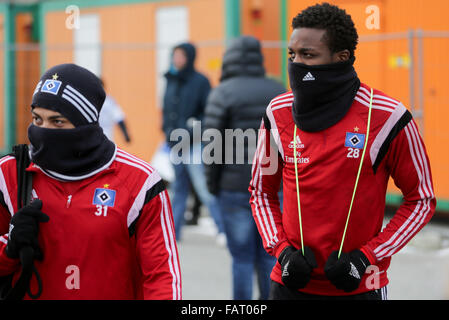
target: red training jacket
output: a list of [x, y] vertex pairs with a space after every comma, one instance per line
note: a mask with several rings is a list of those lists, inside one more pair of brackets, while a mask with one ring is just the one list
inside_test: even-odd
[[[331, 252], [339, 249], [362, 154], [366, 132], [371, 88], [362, 83], [349, 111], [337, 124], [318, 132], [307, 132], [297, 129], [297, 135], [294, 139], [294, 123], [292, 115], [293, 94], [288, 92], [273, 99], [267, 109], [262, 124], [249, 188], [253, 215], [267, 252], [278, 257], [284, 248], [291, 245], [301, 249], [294, 160], [294, 144], [296, 144], [302, 224], [304, 245], [312, 248], [319, 266], [313, 271], [311, 280], [302, 292], [320, 295], [344, 295], [349, 294], [335, 288], [327, 279], [323, 271], [324, 265]], [[431, 219], [436, 205], [429, 162], [425, 147], [411, 114], [400, 102], [387, 96], [378, 90], [374, 90], [371, 125], [366, 153], [343, 247], [344, 252], [361, 249], [373, 265], [366, 272], [359, 288], [350, 294], [355, 294], [385, 286], [388, 282], [387, 272], [392, 254], [397, 252]], [[387, 186], [390, 175], [403, 194], [404, 201], [386, 227], [382, 230]], [[272, 280], [282, 284], [280, 264], [276, 263], [271, 275]], [[280, 209], [277, 194], [283, 180], [283, 215]], [[277, 146], [278, 156], [274, 157], [278, 170], [269, 160], [270, 150]]]
[[[43, 289], [41, 299], [181, 299], [181, 280], [180, 267], [169, 198], [163, 182], [157, 172], [147, 163], [118, 148], [116, 156], [110, 167], [87, 179], [73, 182], [62, 182], [47, 176], [33, 162], [27, 170], [33, 172], [33, 197], [41, 199], [43, 203], [42, 211], [50, 217], [49, 222], [40, 224], [39, 240], [44, 256], [43, 261], [35, 261], [35, 265], [42, 279]], [[0, 188], [4, 201], [4, 206], [0, 206], [0, 257], [0, 276], [15, 273], [14, 282], [19, 277], [19, 261], [6, 256], [5, 251], [8, 239], [8, 226], [12, 214], [17, 211], [17, 190], [16, 161], [14, 157], [6, 156], [0, 160]], [[37, 283], [33, 275], [31, 283], [31, 290], [34, 294], [37, 290]]]

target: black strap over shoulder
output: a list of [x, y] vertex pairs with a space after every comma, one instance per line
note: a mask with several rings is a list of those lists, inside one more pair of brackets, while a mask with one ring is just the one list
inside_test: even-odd
[[17, 205], [18, 209], [30, 203], [32, 198], [31, 194], [32, 190], [32, 174], [26, 170], [30, 163], [28, 145], [24, 144], [20, 144], [13, 147], [13, 153], [17, 163], [17, 178], [18, 190]]

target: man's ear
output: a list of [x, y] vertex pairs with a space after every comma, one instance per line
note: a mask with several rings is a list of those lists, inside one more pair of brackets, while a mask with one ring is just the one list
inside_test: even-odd
[[349, 60], [350, 56], [350, 54], [349, 50], [346, 49], [335, 53], [332, 55], [332, 59], [334, 63], [339, 62], [341, 62]]

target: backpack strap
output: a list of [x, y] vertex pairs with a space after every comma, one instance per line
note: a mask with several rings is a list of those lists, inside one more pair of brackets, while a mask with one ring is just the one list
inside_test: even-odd
[[17, 167], [17, 183], [18, 187], [17, 208], [19, 209], [26, 205], [30, 203], [32, 198], [31, 194], [32, 192], [32, 174], [26, 171], [27, 167], [30, 165], [30, 161], [28, 145], [24, 144], [21, 144], [13, 146], [13, 154], [16, 159]]

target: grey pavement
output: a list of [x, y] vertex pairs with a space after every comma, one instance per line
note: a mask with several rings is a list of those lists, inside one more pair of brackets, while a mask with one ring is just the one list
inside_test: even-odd
[[[393, 300], [401, 299], [410, 300], [449, 299], [449, 224], [445, 225], [430, 223], [404, 248], [398, 253], [394, 255], [388, 272], [390, 283], [388, 287], [388, 299]], [[197, 226], [185, 226], [182, 231], [182, 240], [178, 243], [183, 285], [183, 299], [190, 300], [232, 300], [231, 275], [231, 259], [227, 248], [217, 244], [215, 236], [215, 227], [210, 217], [202, 215]]]
[[419, 300], [445, 300], [449, 299], [449, 224], [442, 224], [429, 222], [421, 231], [410, 243], [398, 253], [393, 255], [389, 273], [390, 284], [388, 290], [390, 299]]

